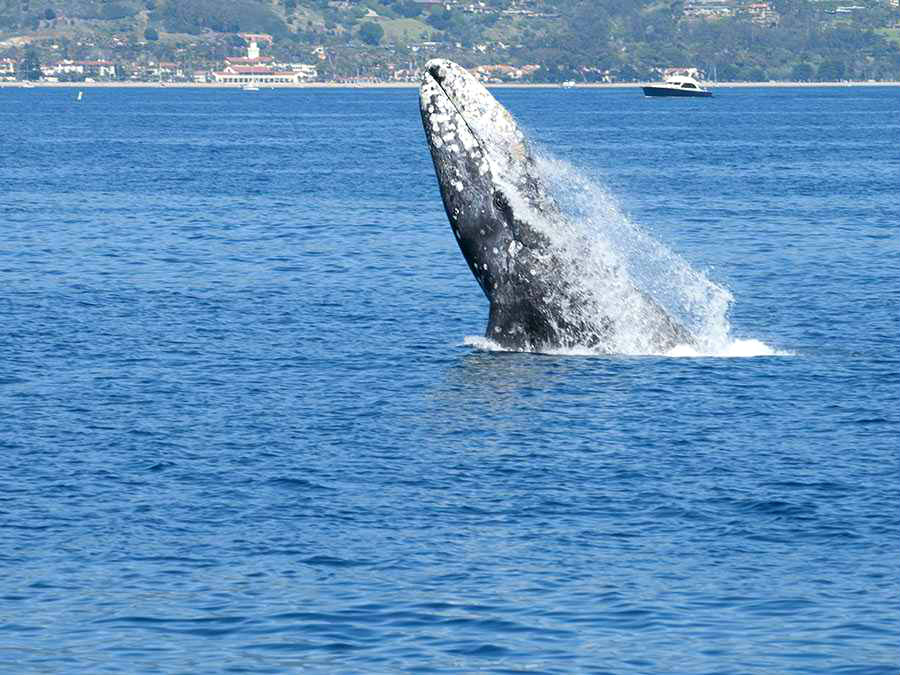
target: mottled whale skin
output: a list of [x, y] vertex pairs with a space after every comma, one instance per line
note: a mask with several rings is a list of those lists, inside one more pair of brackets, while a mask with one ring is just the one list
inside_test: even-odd
[[[558, 209], [541, 184], [524, 135], [509, 112], [467, 70], [449, 60], [437, 59], [427, 62], [420, 89], [420, 106], [424, 130], [430, 149], [445, 210], [463, 256], [491, 304], [486, 337], [510, 350], [539, 351], [583, 347], [604, 351], [615, 328], [610, 318], [576, 310], [589, 300], [579, 295], [584, 292], [566, 286], [559, 272], [560, 261], [545, 235], [529, 223], [528, 212], [553, 218]], [[658, 316], [660, 350], [690, 341], [689, 335], [650, 300]]]

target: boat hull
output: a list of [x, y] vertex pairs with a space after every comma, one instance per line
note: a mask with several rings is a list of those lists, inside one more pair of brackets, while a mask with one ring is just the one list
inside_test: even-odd
[[644, 86], [642, 88], [645, 96], [658, 97], [712, 97], [712, 92], [704, 90], [689, 90], [670, 87]]

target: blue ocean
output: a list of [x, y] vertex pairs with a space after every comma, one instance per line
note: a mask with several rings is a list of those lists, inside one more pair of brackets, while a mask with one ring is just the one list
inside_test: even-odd
[[634, 282], [660, 301], [687, 307], [708, 336], [705, 347], [660, 353], [505, 352], [483, 338], [489, 306], [457, 247], [443, 208], [413, 89], [196, 90], [86, 89], [80, 103], [73, 89], [0, 89], [0, 674], [18, 675], [297, 673], [316, 675], [470, 674], [897, 675], [900, 661], [900, 89], [853, 87], [830, 89], [719, 89], [712, 99], [646, 99], [636, 90], [496, 89], [494, 93], [526, 130], [560, 192], [582, 216], [584, 241], [618, 255]]

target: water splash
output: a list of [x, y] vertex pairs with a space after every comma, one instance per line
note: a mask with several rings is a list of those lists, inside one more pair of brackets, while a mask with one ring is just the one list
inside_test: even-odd
[[[793, 352], [776, 349], [757, 339], [733, 339], [728, 342], [724, 349], [716, 352], [704, 352], [687, 345], [679, 345], [666, 352], [657, 354], [646, 354], [650, 356], [660, 356], [670, 358], [746, 358], [770, 356], [781, 357], [797, 355]], [[466, 336], [463, 341], [463, 345], [480, 351], [491, 352], [506, 352], [510, 350], [495, 341], [483, 336]], [[598, 356], [598, 351], [585, 347], [579, 348], [560, 348], [547, 351], [548, 354], [562, 356]]]
[[[713, 281], [628, 218], [606, 188], [571, 165], [540, 149], [534, 156], [536, 173], [547, 194], [537, 199], [513, 183], [502, 186], [514, 211], [550, 240], [552, 252], [547, 256], [543, 279], [552, 278], [547, 288], [574, 323], [600, 325], [604, 320], [614, 328], [604, 343], [603, 352], [628, 355], [693, 356], [758, 356], [779, 354], [759, 340], [737, 340], [731, 336], [728, 314], [734, 296], [727, 289]], [[659, 336], [673, 321], [686, 329], [694, 339], [683, 344], [661, 346]], [[466, 344], [486, 351], [499, 347], [488, 338], [466, 338]], [[575, 347], [550, 352], [570, 354], [597, 354], [597, 349]], [[537, 206], [549, 198], [559, 210]]]

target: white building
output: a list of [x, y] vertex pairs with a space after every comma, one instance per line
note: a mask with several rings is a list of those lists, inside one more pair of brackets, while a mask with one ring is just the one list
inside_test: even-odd
[[269, 66], [229, 66], [220, 71], [212, 73], [212, 81], [220, 83], [261, 85], [272, 84], [296, 84], [302, 81], [298, 73], [285, 70], [277, 70]]
[[16, 80], [16, 60], [9, 58], [2, 58], [0, 61], [0, 80]]
[[58, 77], [61, 75], [81, 75], [93, 77], [108, 78], [114, 78], [116, 74], [114, 63], [107, 61], [76, 61], [64, 59], [58, 62], [51, 62], [47, 63], [42, 66], [42, 72], [45, 77]]
[[261, 56], [258, 42], [267, 41], [271, 45], [272, 37], [264, 34], [240, 34], [248, 42], [247, 55], [240, 57], [226, 57], [223, 70], [210, 73], [210, 81], [220, 83], [246, 85], [295, 84], [316, 80], [318, 76], [317, 67], [311, 64], [279, 64], [270, 56]]

